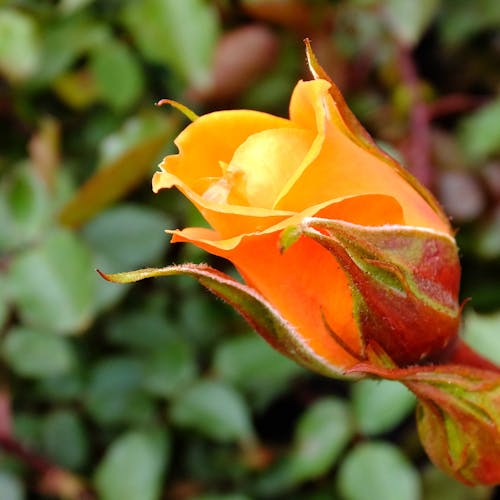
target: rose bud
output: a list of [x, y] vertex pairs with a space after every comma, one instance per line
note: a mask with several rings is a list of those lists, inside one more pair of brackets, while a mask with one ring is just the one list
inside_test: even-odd
[[[165, 157], [153, 179], [154, 192], [175, 186], [197, 207], [212, 228], [189, 228], [173, 231], [173, 242], [190, 242], [233, 263], [245, 280], [293, 326], [304, 343], [326, 363], [342, 374], [362, 357], [367, 336], [363, 322], [381, 331], [388, 325], [383, 345], [396, 360], [404, 364], [420, 363], [427, 358], [435, 359], [452, 345], [458, 333], [459, 309], [457, 301], [459, 276], [458, 257], [449, 222], [431, 195], [394, 161], [377, 148], [347, 107], [335, 84], [317, 73], [322, 69], [311, 58], [311, 68], [317, 79], [298, 82], [291, 98], [289, 119], [249, 110], [218, 111], [197, 118], [175, 139], [180, 153]], [[368, 308], [374, 313], [362, 320], [357, 314], [359, 285], [353, 286], [353, 277], [335, 254], [305, 234], [283, 254], [279, 247], [281, 232], [286, 228], [299, 225], [307, 217], [342, 221], [367, 229], [385, 226], [423, 232], [433, 243], [420, 245], [419, 255], [405, 256], [412, 261], [401, 264], [419, 267], [408, 271], [407, 278], [399, 283], [399, 297], [407, 284], [418, 294], [401, 300], [396, 311], [393, 306], [397, 294], [386, 295], [390, 287], [372, 294]], [[378, 268], [398, 279], [403, 270], [387, 269], [395, 264], [381, 258]], [[381, 301], [384, 293], [386, 302], [375, 311], [373, 307]], [[388, 311], [395, 317], [385, 322]], [[429, 324], [437, 323], [434, 333]], [[421, 330], [412, 330], [420, 322]]]
[[206, 265], [188, 264], [102, 276], [111, 281], [124, 283], [156, 276], [189, 275], [230, 304], [276, 349], [304, 366], [327, 376], [376, 377], [401, 381], [419, 397], [418, 426], [424, 446], [433, 461], [451, 475], [468, 484], [500, 482], [500, 368], [478, 355], [458, 338], [461, 308], [458, 302], [460, 271], [458, 252], [449, 221], [432, 195], [397, 163], [378, 148], [347, 107], [340, 92], [319, 65], [307, 43], [308, 63], [315, 80], [298, 82], [291, 98], [288, 119], [250, 110], [219, 111], [199, 117], [180, 104], [167, 100], [194, 121], [175, 139], [180, 153], [166, 157], [153, 177], [154, 192], [176, 186], [198, 209], [211, 228], [194, 227], [172, 231], [172, 242], [190, 242], [212, 254], [230, 260], [242, 276], [244, 284]]

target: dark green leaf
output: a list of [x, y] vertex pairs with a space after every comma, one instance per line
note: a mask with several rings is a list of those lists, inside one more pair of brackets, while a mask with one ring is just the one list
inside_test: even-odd
[[387, 20], [398, 40], [406, 45], [413, 46], [417, 44], [426, 30], [433, 20], [440, 6], [440, 0], [420, 0], [416, 2], [413, 0], [380, 0], [380, 4], [384, 7], [384, 12]]
[[252, 334], [230, 339], [220, 345], [217, 349], [214, 356], [214, 371], [225, 380], [242, 390], [248, 393], [252, 404], [258, 407], [264, 406], [274, 397], [282, 392], [290, 383], [293, 378], [305, 372], [301, 367], [280, 354], [256, 334]]
[[19, 164], [14, 166], [11, 175], [5, 177], [0, 185], [0, 224], [2, 228], [0, 232], [0, 250], [12, 250], [33, 242], [42, 235], [43, 231], [47, 229], [50, 218], [50, 208], [48, 194], [41, 180], [30, 164]]
[[111, 106], [118, 110], [125, 110], [132, 106], [136, 101], [142, 92], [144, 84], [141, 69], [136, 59], [126, 45], [117, 41], [112, 41], [105, 44], [98, 46], [92, 53], [90, 66], [102, 98]]
[[165, 344], [159, 349], [152, 349], [150, 354], [144, 357], [145, 374], [145, 378], [144, 382], [146, 390], [154, 395], [169, 398], [185, 390], [187, 384], [195, 378], [197, 370], [194, 355], [188, 344], [184, 341], [180, 340], [173, 340]]
[[111, 36], [109, 28], [91, 18], [87, 13], [83, 12], [70, 16], [54, 16], [54, 22], [46, 24], [42, 46], [42, 59], [39, 71], [30, 82], [35, 87], [44, 86], [50, 84], [73, 64], [77, 58], [89, 51], [94, 47], [106, 42]]
[[471, 161], [476, 162], [480, 162], [486, 160], [490, 155], [500, 152], [500, 129], [498, 126], [498, 117], [500, 114], [500, 98], [497, 98], [465, 118], [459, 123], [459, 133], [458, 137], [461, 145], [464, 151]]
[[351, 416], [347, 404], [339, 399], [331, 397], [320, 400], [310, 407], [301, 417], [297, 425], [292, 452], [290, 456], [290, 467], [295, 480], [302, 481], [316, 478], [326, 473], [335, 463], [353, 435], [354, 429]]
[[3, 357], [14, 372], [21, 376], [37, 378], [56, 376], [67, 373], [74, 367], [74, 354], [68, 339], [53, 334], [21, 327], [17, 327], [10, 330], [3, 339], [1, 347]]
[[77, 470], [82, 468], [85, 464], [87, 460], [89, 451], [88, 438], [80, 418], [74, 411], [68, 410], [61, 410], [50, 413], [44, 420], [42, 426], [42, 445], [45, 453], [56, 463], [71, 470]]
[[64, 333], [75, 333], [87, 326], [93, 318], [95, 279], [88, 250], [77, 237], [68, 231], [60, 229], [50, 232], [39, 245], [20, 254], [13, 260], [9, 276], [10, 291], [23, 320], [36, 327]]
[[[168, 217], [149, 207], [131, 205], [119, 205], [107, 210], [96, 217], [83, 228], [83, 236], [94, 254], [95, 262], [92, 268], [111, 269], [118, 271], [136, 268], [152, 263], [163, 254], [168, 243], [168, 238], [163, 231], [172, 225]], [[95, 272], [94, 277], [96, 289], [96, 302], [99, 308], [104, 308], [115, 301], [126, 292], [125, 288], [113, 286], [103, 280]]]
[[141, 2], [130, 2], [125, 8], [123, 15], [124, 22], [134, 37], [141, 51], [147, 59], [160, 63], [166, 63], [172, 66], [179, 76], [194, 86], [203, 87], [209, 83], [211, 63], [218, 32], [218, 25], [217, 14], [213, 5], [202, 0], [184, 0], [180, 2], [176, 0], [145, 0]]
[[152, 403], [145, 393], [141, 391], [143, 380], [143, 366], [141, 362], [133, 358], [108, 357], [94, 368], [90, 374], [90, 380], [85, 399], [86, 406], [92, 417], [101, 424], [108, 424], [128, 422], [141, 422], [149, 419], [153, 411]]
[[204, 380], [199, 382], [181, 394], [173, 403], [170, 414], [173, 422], [177, 425], [195, 430], [217, 441], [228, 442], [236, 440], [244, 442], [253, 439], [253, 431], [249, 411], [244, 401], [239, 394], [229, 386], [220, 382]]

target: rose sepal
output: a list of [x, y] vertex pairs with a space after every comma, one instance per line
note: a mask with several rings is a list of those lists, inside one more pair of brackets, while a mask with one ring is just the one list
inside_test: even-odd
[[180, 275], [193, 277], [203, 286], [227, 303], [241, 315], [251, 327], [259, 333], [270, 345], [289, 358], [308, 369], [329, 377], [342, 378], [361, 378], [359, 374], [346, 375], [344, 371], [323, 359], [308, 346], [304, 339], [290, 323], [280, 315], [279, 311], [275, 308], [253, 288], [244, 284], [225, 274], [204, 264], [186, 264], [168, 266], [163, 268], [149, 268], [114, 274], [107, 274], [97, 270], [100, 275], [108, 281], [122, 284], [135, 282], [148, 278]]
[[436, 465], [458, 480], [468, 485], [494, 485], [500, 483], [500, 376], [497, 371], [488, 370], [453, 364], [447, 364], [432, 366], [417, 366], [406, 368], [397, 368], [380, 348], [373, 349], [370, 345], [370, 362], [356, 365], [348, 371], [401, 382], [418, 397], [417, 422], [419, 435], [424, 448], [431, 459]]
[[446, 234], [429, 229], [399, 225], [363, 226], [344, 221], [310, 217], [303, 219], [300, 225], [284, 232], [281, 241], [281, 248], [283, 252], [300, 237], [304, 236], [312, 239], [331, 252], [349, 279], [354, 302], [354, 315], [360, 334], [361, 351], [357, 357], [366, 359], [365, 346], [373, 340], [388, 353], [398, 366], [402, 366], [439, 360], [449, 354], [457, 339], [461, 309], [458, 303], [460, 269], [456, 244], [453, 238]]

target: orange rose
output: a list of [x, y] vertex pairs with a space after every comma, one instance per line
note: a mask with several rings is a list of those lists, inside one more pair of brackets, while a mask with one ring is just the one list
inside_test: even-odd
[[[362, 341], [358, 323], [353, 317], [353, 292], [349, 278], [330, 252], [309, 238], [302, 238], [283, 255], [278, 248], [281, 231], [311, 216], [345, 221], [368, 227], [391, 224], [429, 229], [448, 238], [452, 235], [448, 222], [431, 196], [394, 162], [376, 147], [353, 117], [333, 83], [322, 77], [311, 81], [299, 81], [290, 100], [289, 119], [249, 110], [218, 111], [197, 118], [176, 138], [179, 154], [165, 157], [153, 179], [154, 192], [175, 186], [195, 205], [212, 228], [191, 228], [173, 231], [173, 242], [190, 242], [211, 253], [226, 258], [234, 264], [248, 285], [254, 288], [290, 322], [316, 354], [341, 371], [356, 362], [351, 353], [360, 351]], [[441, 332], [443, 345], [456, 335], [458, 313], [451, 331]], [[456, 304], [458, 288], [458, 275], [453, 278], [452, 295]], [[331, 334], [332, 330], [350, 348], [346, 351]], [[416, 352], [413, 361], [417, 362], [428, 353]]]
[[436, 464], [465, 484], [495, 484], [500, 482], [500, 444], [499, 367], [478, 355], [457, 337], [460, 318], [458, 299], [460, 271], [457, 248], [448, 222], [433, 197], [394, 161], [378, 149], [344, 103], [341, 94], [316, 61], [308, 45], [309, 64], [316, 80], [298, 83], [291, 98], [289, 120], [249, 110], [215, 112], [199, 118], [179, 104], [173, 103], [194, 120], [176, 139], [180, 154], [166, 157], [153, 179], [154, 191], [175, 186], [192, 201], [212, 227], [172, 231], [174, 241], [191, 242], [213, 254], [229, 259], [239, 269], [246, 285], [206, 265], [184, 264], [101, 276], [115, 283], [128, 283], [156, 276], [187, 275], [195, 278], [208, 289], [229, 303], [275, 348], [306, 367], [328, 376], [377, 377], [400, 381], [418, 396], [418, 428], [425, 449]]

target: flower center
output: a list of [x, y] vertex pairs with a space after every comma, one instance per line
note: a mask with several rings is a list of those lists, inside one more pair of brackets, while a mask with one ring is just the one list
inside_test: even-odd
[[273, 208], [289, 178], [296, 172], [312, 144], [314, 137], [313, 133], [308, 130], [289, 128], [267, 130], [252, 135], [237, 148], [229, 164], [221, 163], [222, 176], [212, 182], [202, 195], [206, 200], [221, 204], [229, 204], [267, 208]]

